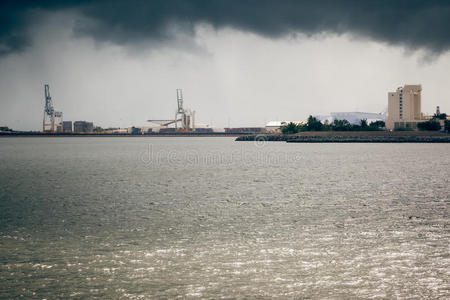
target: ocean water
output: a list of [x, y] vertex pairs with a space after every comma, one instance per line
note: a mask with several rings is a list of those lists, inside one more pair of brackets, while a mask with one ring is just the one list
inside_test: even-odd
[[347, 299], [351, 298], [450, 299], [450, 144], [303, 144], [235, 142], [233, 138], [195, 137], [121, 137], [109, 138], [81, 137], [59, 138], [0, 138], [0, 298], [53, 299], [60, 298], [151, 299], [179, 298], [186, 299], [310, 298]]

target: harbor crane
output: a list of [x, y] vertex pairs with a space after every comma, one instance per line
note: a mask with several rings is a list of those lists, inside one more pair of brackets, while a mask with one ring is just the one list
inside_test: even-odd
[[186, 132], [195, 130], [195, 110], [188, 109], [184, 109], [183, 104], [183, 96], [182, 89], [177, 89], [177, 109], [175, 114], [175, 118], [171, 120], [156, 119], [152, 120], [148, 120], [148, 122], [158, 124], [162, 127], [166, 127], [174, 123], [176, 131], [186, 131]]
[[43, 132], [56, 132], [55, 127], [56, 124], [58, 130], [58, 127], [62, 129], [62, 122], [63, 113], [58, 111], [55, 111], [50, 93], [49, 84], [44, 84], [45, 103], [43, 121]]

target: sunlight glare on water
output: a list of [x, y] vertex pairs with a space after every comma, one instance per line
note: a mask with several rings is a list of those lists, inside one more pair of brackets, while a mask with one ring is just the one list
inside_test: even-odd
[[450, 234], [449, 227], [450, 199], [449, 194], [450, 144], [303, 144], [236, 142], [231, 138], [194, 137], [184, 138], [95, 138], [62, 138], [0, 138], [0, 298], [84, 298], [88, 297], [121, 298], [294, 298], [382, 298], [425, 299], [450, 297]]

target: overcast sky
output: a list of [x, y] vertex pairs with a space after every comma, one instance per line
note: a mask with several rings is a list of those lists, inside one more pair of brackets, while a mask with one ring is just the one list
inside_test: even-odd
[[423, 84], [422, 111], [432, 114], [438, 104], [443, 112], [450, 113], [450, 1], [189, 1], [79, 1], [8, 1], [0, 3], [0, 124], [19, 130], [41, 130], [44, 100], [44, 84], [48, 82], [55, 109], [63, 111], [65, 120], [87, 120], [104, 127], [149, 125], [145, 120], [173, 118], [176, 107], [176, 88], [183, 88], [185, 107], [195, 109], [197, 121], [219, 127], [262, 126], [270, 120], [303, 120], [310, 114], [326, 114], [333, 111], [381, 112], [387, 108], [387, 93], [404, 84]]

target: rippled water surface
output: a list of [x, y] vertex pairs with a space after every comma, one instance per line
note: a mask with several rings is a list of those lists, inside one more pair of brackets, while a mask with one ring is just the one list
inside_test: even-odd
[[450, 144], [303, 144], [236, 142], [231, 138], [129, 138], [78, 138], [0, 138], [0, 298], [144, 298], [402, 298], [415, 299], [450, 298]]

